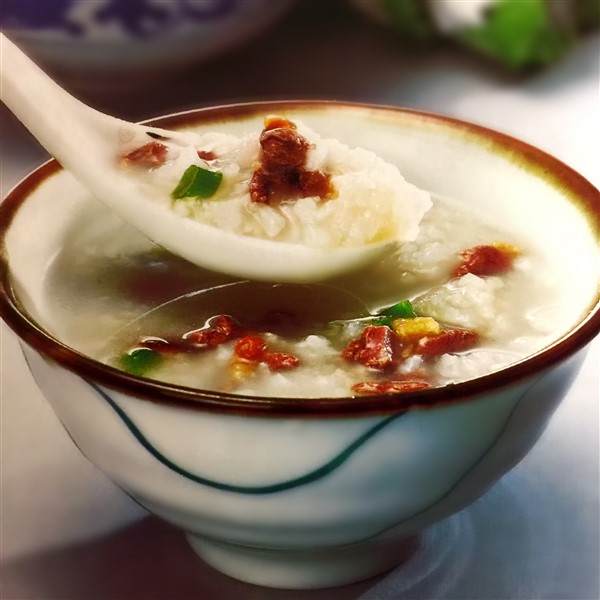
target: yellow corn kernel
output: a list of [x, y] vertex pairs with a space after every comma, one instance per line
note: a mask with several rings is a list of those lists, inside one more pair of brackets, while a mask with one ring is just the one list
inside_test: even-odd
[[407, 339], [429, 335], [437, 335], [441, 332], [441, 328], [438, 322], [434, 319], [430, 317], [418, 317], [414, 318], [401, 318], [395, 319], [392, 323], [392, 327], [401, 339]]
[[256, 361], [251, 361], [239, 358], [235, 356], [229, 361], [229, 374], [232, 380], [237, 383], [241, 383], [253, 374], [256, 370], [259, 363]]
[[495, 242], [491, 244], [491, 245], [503, 253], [511, 257], [515, 257], [521, 254], [520, 248], [514, 245], [502, 242]]

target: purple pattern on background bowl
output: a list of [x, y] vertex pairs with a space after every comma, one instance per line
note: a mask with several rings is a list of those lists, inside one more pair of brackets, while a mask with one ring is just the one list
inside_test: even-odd
[[135, 36], [143, 37], [151, 35], [155, 29], [160, 30], [169, 17], [169, 13], [165, 8], [153, 5], [147, 0], [112, 0], [95, 13], [95, 20], [100, 23], [112, 21], [118, 22], [125, 30]]
[[199, 21], [210, 20], [223, 17], [233, 12], [240, 0], [209, 0], [201, 5], [191, 0], [176, 0], [181, 8], [182, 14], [186, 17]]
[[[161, 5], [154, 4], [149, 0], [95, 0], [97, 7], [92, 16], [94, 23], [101, 26], [117, 24], [128, 34], [134, 37], [150, 37], [176, 24], [191, 20], [197, 22], [212, 21], [226, 18], [233, 13], [240, 4], [240, 0], [173, 0], [169, 4]], [[73, 19], [73, 10], [81, 0], [5, 0], [0, 3], [0, 25], [6, 29], [53, 30], [76, 36], [82, 35], [87, 27]]]
[[3, 27], [19, 29], [33, 29], [37, 30], [54, 29], [62, 30], [73, 35], [79, 35], [83, 33], [83, 27], [69, 19], [69, 14], [77, 0], [34, 0], [4, 0], [0, 5], [0, 23]]

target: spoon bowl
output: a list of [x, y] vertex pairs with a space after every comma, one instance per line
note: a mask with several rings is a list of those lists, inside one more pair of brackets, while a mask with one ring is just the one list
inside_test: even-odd
[[188, 132], [177, 132], [134, 124], [109, 116], [89, 107], [70, 95], [43, 72], [4, 35], [0, 34], [1, 63], [0, 68], [0, 98], [31, 132], [43, 146], [95, 196], [121, 217], [159, 245], [199, 266], [238, 277], [262, 280], [303, 283], [319, 280], [356, 269], [374, 260], [393, 248], [395, 244], [388, 241], [352, 247], [317, 248], [241, 235], [180, 216], [168, 207], [149, 201], [141, 191], [139, 184], [127, 171], [119, 167], [117, 158], [119, 142], [137, 137], [149, 139], [147, 135], [169, 139], [169, 143], [182, 147], [193, 145], [195, 134]]

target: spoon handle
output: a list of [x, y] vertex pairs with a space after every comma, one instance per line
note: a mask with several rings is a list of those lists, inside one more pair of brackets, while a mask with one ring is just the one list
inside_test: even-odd
[[[0, 33], [0, 98], [15, 115], [56, 159], [67, 168], [73, 157], [81, 153], [82, 147], [88, 147], [94, 143], [94, 137], [104, 129], [101, 125], [104, 115], [90, 108], [72, 96], [58, 85], [35, 64], [14, 44], [5, 35]], [[90, 135], [91, 125], [94, 120], [94, 135]], [[77, 166], [81, 169], [81, 160]]]
[[53, 80], [14, 44], [4, 34], [0, 33], [0, 98], [50, 154], [64, 167], [85, 182], [96, 181], [98, 169], [103, 165], [113, 167], [120, 136], [131, 137], [135, 131], [152, 132], [167, 138], [173, 143], [185, 146], [193, 142], [193, 135], [183, 132], [175, 132], [128, 122], [93, 109], [71, 95]]
[[356, 268], [373, 260], [391, 248], [393, 240], [354, 247], [317, 248], [235, 233], [192, 218], [184, 217], [172, 208], [170, 190], [150, 195], [140, 183], [140, 176], [123, 167], [121, 160], [126, 144], [139, 142], [142, 149], [155, 132], [164, 137], [168, 150], [192, 152], [193, 161], [202, 135], [196, 130], [167, 131], [144, 125], [130, 123], [96, 111], [73, 97], [50, 78], [0, 32], [0, 98], [52, 155], [97, 199], [156, 243], [202, 267], [241, 277], [302, 283], [321, 279]]

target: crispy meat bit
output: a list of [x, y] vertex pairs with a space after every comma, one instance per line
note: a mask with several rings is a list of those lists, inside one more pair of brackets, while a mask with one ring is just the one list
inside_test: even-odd
[[300, 365], [300, 360], [292, 354], [280, 352], [267, 352], [263, 355], [262, 362], [266, 363], [270, 370], [275, 371], [292, 369]]
[[334, 191], [330, 180], [330, 176], [320, 171], [311, 171], [306, 169], [307, 156], [310, 145], [306, 139], [298, 133], [295, 124], [282, 117], [271, 116], [266, 118], [264, 129], [260, 137], [261, 152], [260, 161], [251, 178], [249, 189], [251, 200], [257, 203], [268, 203], [314, 196], [323, 199], [332, 197]]
[[357, 394], [363, 396], [377, 395], [393, 393], [399, 393], [415, 391], [429, 388], [430, 386], [427, 382], [418, 380], [393, 380], [378, 382], [372, 381], [360, 382], [353, 385], [351, 389]]
[[466, 351], [475, 347], [480, 342], [480, 336], [475, 332], [466, 330], [455, 329], [451, 330], [446, 330], [437, 335], [427, 336], [420, 338], [413, 349], [414, 353], [430, 358], [436, 357], [446, 353]]
[[299, 174], [298, 186], [301, 192], [302, 197], [317, 197], [323, 199], [330, 198], [332, 191], [330, 176], [319, 170], [312, 171], [305, 171]]
[[216, 154], [212, 151], [202, 150], [198, 150], [197, 153], [198, 157], [203, 160], [207, 161], [211, 161], [216, 159], [217, 158]]
[[463, 261], [453, 270], [453, 276], [458, 277], [465, 275], [469, 273], [479, 276], [488, 276], [503, 273], [511, 269], [515, 257], [519, 252], [512, 247], [504, 244], [498, 244], [496, 245], [483, 245], [464, 250], [459, 254]]
[[236, 343], [234, 349], [234, 354], [240, 358], [252, 361], [261, 361], [267, 350], [267, 345], [261, 337], [250, 335], [240, 338]]
[[154, 141], [146, 144], [122, 156], [121, 157], [121, 163], [127, 166], [132, 165], [151, 168], [162, 166], [166, 162], [168, 150], [167, 146], [158, 142]]
[[240, 326], [233, 318], [228, 315], [219, 315], [210, 320], [209, 326], [202, 329], [191, 332], [186, 336], [186, 340], [195, 345], [200, 346], [205, 346], [214, 347], [236, 338], [240, 336], [242, 332]]
[[360, 363], [367, 367], [382, 370], [392, 366], [395, 362], [395, 356], [399, 342], [398, 337], [389, 327], [383, 326], [367, 326], [359, 339], [351, 341], [342, 352], [342, 358], [351, 361]]
[[272, 175], [287, 174], [287, 172], [304, 166], [306, 162], [309, 145], [308, 141], [295, 130], [288, 128], [278, 128], [265, 131], [260, 135], [261, 155], [261, 164], [264, 172]]

